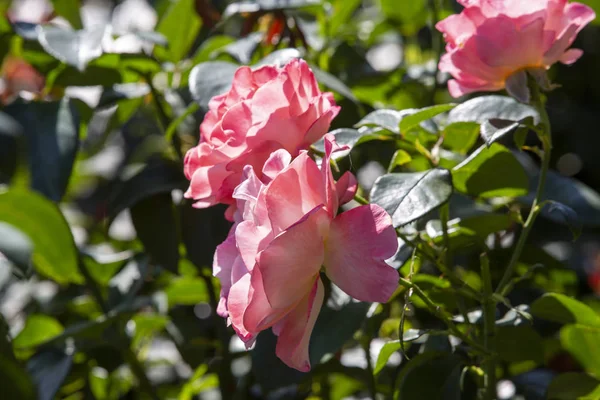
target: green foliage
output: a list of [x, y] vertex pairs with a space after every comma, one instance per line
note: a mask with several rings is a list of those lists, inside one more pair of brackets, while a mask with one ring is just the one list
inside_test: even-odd
[[[598, 86], [592, 37], [577, 40], [587, 56], [572, 69], [554, 68], [549, 75], [564, 87], [529, 106], [499, 93], [449, 101], [445, 78], [436, 65], [443, 52], [442, 38], [434, 24], [455, 11], [454, 2], [415, 0], [255, 0], [251, 1], [163, 0], [147, 2], [157, 21], [152, 31], [140, 15], [119, 15], [119, 8], [106, 9], [113, 20], [88, 22], [80, 0], [50, 0], [59, 23], [27, 23], [8, 21], [10, 2], [0, 2], [0, 87], [0, 387], [6, 399], [197, 399], [219, 390], [221, 398], [300, 398], [322, 399], [367, 398], [479, 400], [495, 378], [517, 382], [517, 395], [528, 399], [533, 384], [551, 400], [600, 399], [600, 317], [596, 298], [581, 296], [598, 288], [593, 258], [600, 213], [594, 133], [598, 124], [589, 105], [597, 103]], [[185, 153], [199, 143], [198, 130], [212, 98], [229, 90], [238, 67], [282, 66], [293, 58], [305, 59], [322, 90], [331, 91], [340, 111], [328, 130], [347, 151], [335, 152], [331, 165], [336, 179], [349, 170], [358, 178], [357, 197], [338, 212], [360, 203], [375, 203], [390, 213], [400, 249], [388, 262], [399, 270], [400, 286], [385, 305], [353, 301], [324, 276], [325, 300], [310, 338], [311, 373], [293, 371], [277, 357], [277, 337], [270, 329], [259, 334], [253, 347], [243, 347], [217, 310], [222, 288], [212, 272], [214, 249], [225, 240], [233, 224], [223, 218], [227, 204], [201, 210], [183, 195], [190, 184], [183, 168]], [[550, 169], [535, 204], [537, 184], [543, 173], [537, 162], [550, 148], [540, 145], [551, 123], [555, 131]], [[588, 152], [580, 174], [564, 168], [566, 154]], [[545, 383], [527, 381], [527, 372], [536, 369], [555, 377]], [[323, 139], [308, 148], [310, 156], [320, 162], [325, 151]], [[14, 74], [10, 68], [15, 59], [29, 64], [32, 71], [21, 65]], [[587, 244], [572, 243], [565, 227]], [[571, 135], [581, 126], [590, 137]], [[599, 11], [598, 1], [580, 0]]]

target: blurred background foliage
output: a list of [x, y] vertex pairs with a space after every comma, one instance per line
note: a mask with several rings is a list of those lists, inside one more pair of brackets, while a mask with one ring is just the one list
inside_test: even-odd
[[[220, 0], [7, 0], [0, 2], [1, 107], [0, 112], [0, 182], [11, 189], [0, 194], [0, 388], [7, 399], [302, 399], [368, 398], [376, 386], [383, 398], [420, 399], [475, 399], [476, 380], [447, 336], [423, 335], [424, 329], [439, 329], [439, 323], [414, 299], [401, 328], [407, 341], [401, 357], [398, 328], [404, 308], [403, 295], [382, 306], [354, 302], [332, 288], [311, 342], [312, 373], [302, 374], [288, 369], [274, 355], [274, 335], [264, 332], [250, 353], [215, 313], [219, 283], [211, 277], [212, 254], [229, 230], [222, 206], [199, 211], [182, 197], [188, 183], [182, 173], [182, 155], [197, 143], [199, 125], [209, 98], [228, 89], [236, 66], [275, 63], [300, 55], [309, 62], [323, 88], [334, 92], [342, 111], [331, 129], [351, 127], [376, 108], [408, 109], [450, 102], [443, 75], [436, 70], [444, 42], [432, 25], [461, 8], [451, 0], [260, 0], [240, 2]], [[583, 235], [574, 243], [569, 231], [551, 219], [539, 220], [521, 266], [525, 278], [511, 296], [511, 304], [529, 304], [547, 290], [577, 296], [595, 310], [600, 310], [600, 197], [593, 190], [600, 188], [600, 135], [600, 39], [598, 21], [580, 34], [576, 44], [586, 55], [572, 67], [555, 66], [550, 78], [562, 86], [549, 95], [548, 107], [555, 137], [554, 174], [548, 190], [576, 210], [585, 226]], [[520, 315], [506, 308], [507, 326], [500, 340], [504, 371], [500, 398], [544, 399], [549, 385], [597, 387], [598, 382], [578, 372], [600, 371], [597, 345], [588, 363], [557, 340], [558, 324], [536, 320], [532, 327], [512, 324]], [[386, 141], [373, 140], [360, 146], [338, 164], [355, 172], [366, 194], [397, 150]], [[419, 283], [438, 303], [457, 313], [446, 285], [426, 259], [407, 265], [412, 249], [403, 246], [395, 266], [432, 273], [419, 275]], [[463, 268], [463, 279], [477, 289], [481, 278], [468, 267], [477, 261], [477, 252], [465, 251], [455, 256]], [[418, 156], [397, 155], [397, 164], [415, 172], [428, 169], [428, 147]], [[476, 125], [450, 148], [460, 156], [481, 143]], [[466, 197], [457, 197], [451, 208], [452, 218], [473, 215], [473, 204], [460, 208]], [[510, 240], [516, 228], [503, 219], [498, 222], [496, 241]], [[498, 277], [509, 253], [501, 247], [492, 255], [493, 274]], [[518, 158], [532, 178], [536, 172], [535, 160], [520, 152]], [[600, 12], [600, 1], [584, 1]], [[541, 262], [545, 269], [528, 269]], [[424, 147], [434, 145], [425, 137]]]

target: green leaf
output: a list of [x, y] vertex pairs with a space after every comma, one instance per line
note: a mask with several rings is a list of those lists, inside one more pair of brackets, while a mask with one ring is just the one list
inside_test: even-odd
[[106, 31], [106, 27], [101, 25], [89, 30], [82, 30], [76, 31], [51, 25], [40, 25], [38, 32], [38, 40], [42, 47], [50, 54], [59, 60], [82, 71], [86, 68], [87, 64], [94, 59], [102, 56], [102, 41], [105, 36]]
[[570, 324], [574, 323], [591, 327], [600, 328], [600, 316], [591, 308], [583, 303], [562, 294], [554, 293], [548, 293], [537, 299], [531, 306], [531, 313], [536, 317], [564, 324]]
[[332, 3], [333, 11], [328, 25], [330, 36], [335, 36], [338, 32], [342, 31], [348, 22], [350, 22], [353, 15], [358, 8], [358, 7], [362, 5], [362, 0], [337, 0]]
[[517, 326], [502, 326], [498, 327], [496, 335], [496, 349], [499, 357], [503, 360], [509, 362], [533, 361], [539, 364], [543, 363], [544, 359], [544, 352], [543, 341], [541, 337], [531, 326], [521, 325]]
[[27, 364], [27, 368], [37, 388], [38, 396], [38, 400], [53, 400], [71, 369], [73, 362], [73, 355], [57, 349], [49, 349], [41, 352], [30, 359]]
[[[474, 152], [470, 157], [453, 169], [453, 174], [454, 187], [459, 191], [471, 195], [485, 198], [494, 197], [516, 197], [527, 194], [529, 187], [529, 181], [523, 168], [510, 151], [503, 146], [495, 143], [488, 147], [484, 145]], [[498, 171], [503, 171], [499, 175]]]
[[80, 7], [81, 5], [79, 0], [52, 0], [52, 5], [56, 13], [60, 16], [64, 18], [70, 23], [73, 28], [82, 30], [83, 26], [80, 15]]
[[444, 399], [445, 400], [461, 400], [461, 372], [463, 368], [462, 360], [457, 355], [428, 352], [419, 355], [412, 359], [403, 369], [398, 378], [399, 385], [394, 398], [404, 400]]
[[547, 400], [594, 400], [600, 398], [600, 381], [584, 373], [570, 372], [559, 375], [553, 379], [547, 391]]
[[30, 314], [23, 329], [13, 340], [13, 346], [17, 349], [26, 349], [38, 346], [48, 341], [63, 332], [64, 328], [55, 318], [49, 316], [38, 314]]
[[205, 40], [196, 51], [192, 58], [192, 62], [194, 65], [211, 60], [219, 50], [234, 42], [235, 38], [225, 35], [214, 35]]
[[7, 399], [32, 400], [37, 399], [35, 392], [35, 388], [29, 376], [20, 366], [15, 360], [0, 354], [0, 387], [2, 387], [2, 395]]
[[444, 137], [444, 146], [453, 151], [455, 151], [463, 155], [468, 153], [471, 148], [475, 145], [479, 135], [480, 125], [475, 122], [455, 122], [445, 127], [442, 133]]
[[401, 149], [398, 149], [394, 154], [391, 160], [388, 168], [388, 172], [392, 172], [395, 168], [411, 162], [412, 158], [409, 153]]
[[147, 273], [148, 265], [147, 257], [143, 255], [138, 255], [128, 262], [122, 270], [116, 275], [111, 278], [108, 285], [109, 289], [108, 303], [112, 307], [122, 304], [127, 305], [132, 304], [136, 296], [143, 284]]
[[279, 67], [283, 66], [292, 60], [297, 58], [301, 58], [302, 54], [300, 51], [294, 48], [286, 48], [277, 50], [269, 54], [257, 62], [254, 66], [255, 67], [267, 65], [274, 65]]
[[372, 202], [381, 206], [392, 216], [394, 226], [399, 227], [414, 221], [444, 204], [448, 201], [453, 191], [452, 178], [449, 171], [444, 169], [433, 169], [424, 172], [412, 173], [400, 173], [388, 174], [378, 178], [372, 189], [370, 198]]
[[421, 123], [430, 119], [438, 115], [451, 110], [457, 105], [453, 104], [444, 104], [442, 105], [437, 105], [421, 109], [410, 115], [405, 116], [401, 121], [399, 127], [401, 132], [405, 133], [412, 129], [416, 127]]
[[131, 208], [131, 217], [138, 236], [143, 245], [146, 252], [150, 257], [153, 262], [172, 272], [177, 273], [179, 261], [179, 240], [175, 211], [170, 193], [160, 193], [136, 202]]
[[[397, 351], [401, 350], [402, 346], [401, 345], [400, 340], [396, 340], [385, 343], [381, 349], [376, 362], [373, 373], [376, 375], [380, 373], [386, 365], [390, 357]], [[405, 330], [403, 340], [406, 345], [407, 344], [423, 336], [428, 331], [414, 329], [410, 329], [406, 331]]]
[[560, 339], [562, 346], [574, 356], [583, 367], [586, 372], [597, 378], [600, 378], [600, 346], [597, 345], [600, 343], [600, 328], [584, 325], [577, 324], [573, 325], [568, 325], [563, 327], [560, 332]]
[[169, 44], [167, 51], [160, 47], [156, 47], [154, 51], [158, 58], [165, 59], [174, 62], [178, 62], [185, 58], [196, 38], [202, 24], [201, 20], [195, 9], [195, 0], [179, 0], [172, 3], [170, 7], [157, 26], [157, 31], [165, 36]]
[[63, 98], [60, 102], [15, 103], [5, 109], [23, 126], [28, 143], [28, 152], [32, 187], [54, 201], [60, 201], [67, 187], [79, 146], [80, 118], [74, 103], [67, 98]]
[[191, 277], [182, 277], [172, 281], [170, 285], [164, 289], [167, 296], [169, 306], [182, 305], [195, 305], [204, 302], [208, 302], [209, 298], [209, 294], [205, 282], [201, 278]]
[[208, 108], [208, 103], [212, 97], [225, 93], [230, 89], [233, 79], [235, 73], [239, 66], [232, 63], [220, 61], [209, 61], [197, 65], [191, 70], [189, 78], [189, 88], [193, 98], [197, 102], [204, 108]]
[[159, 333], [165, 328], [169, 321], [169, 318], [165, 316], [156, 314], [138, 314], [131, 319], [135, 324], [135, 331], [132, 343], [133, 348], [138, 348], [142, 341], [149, 339]]
[[57, 206], [36, 193], [22, 190], [13, 189], [0, 194], [0, 220], [14, 226], [28, 236], [34, 246], [33, 263], [36, 268], [41, 274], [49, 277], [61, 284], [70, 283], [81, 283], [83, 279], [78, 270], [77, 253], [70, 229], [66, 221]]
[[400, 131], [399, 127], [400, 123], [405, 116], [410, 115], [416, 111], [416, 109], [409, 109], [400, 111], [385, 109], [377, 110], [370, 113], [362, 119], [355, 125], [356, 127], [369, 126], [375, 126], [383, 128], [399, 135]]

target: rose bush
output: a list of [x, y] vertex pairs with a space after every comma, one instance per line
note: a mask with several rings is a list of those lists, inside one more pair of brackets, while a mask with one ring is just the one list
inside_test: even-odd
[[393, 256], [399, 246], [389, 215], [378, 205], [363, 205], [338, 215], [339, 206], [352, 200], [356, 187], [355, 178], [348, 172], [335, 183], [329, 164], [331, 153], [343, 149], [335, 143], [334, 137], [329, 135], [325, 137], [326, 154], [320, 169], [304, 150], [292, 162], [290, 154], [283, 150], [274, 151], [264, 165], [260, 180], [251, 166], [246, 166], [242, 183], [235, 190], [233, 196], [237, 201], [236, 222], [226, 241], [217, 248], [214, 261], [214, 274], [220, 279], [222, 287], [218, 313], [229, 321], [240, 338], [250, 346], [258, 332], [272, 327], [278, 338], [276, 354], [289, 366], [305, 372], [310, 370], [308, 347], [311, 333], [323, 302], [324, 290], [319, 274], [322, 268], [329, 279], [348, 294], [361, 301], [386, 302], [398, 287], [398, 273], [384, 261]]
[[227, 215], [230, 220], [235, 210], [235, 202], [232, 197], [234, 188], [238, 185], [245, 165], [251, 165], [261, 174], [263, 164], [272, 152], [278, 149], [284, 149], [294, 156], [322, 137], [328, 131], [331, 121], [339, 111], [331, 93], [322, 93], [311, 70], [304, 60], [294, 60], [282, 68], [266, 66], [253, 70], [248, 67], [241, 67], [235, 74], [230, 91], [212, 99], [209, 104], [209, 112], [200, 126], [200, 143], [185, 155], [185, 173], [191, 183], [185, 195], [195, 200], [196, 207], [203, 208], [219, 203], [230, 204]]
[[436, 26], [444, 35], [446, 42], [446, 53], [442, 56], [439, 66], [440, 70], [451, 74], [454, 79], [448, 81], [448, 88], [452, 96], [457, 97], [477, 91], [497, 91], [505, 88], [521, 100], [528, 102], [525, 71], [543, 72], [557, 62], [572, 64], [583, 54], [580, 49], [569, 49], [581, 29], [596, 17], [591, 7], [578, 3], [569, 3], [565, 0], [532, 0], [528, 1], [512, 0], [501, 1], [493, 0], [459, 0], [465, 8], [461, 13], [452, 15], [439, 22]]

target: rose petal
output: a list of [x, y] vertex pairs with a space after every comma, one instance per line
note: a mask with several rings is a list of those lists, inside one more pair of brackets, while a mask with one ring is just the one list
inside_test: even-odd
[[288, 366], [303, 372], [309, 372], [311, 367], [309, 356], [309, 341], [317, 318], [323, 303], [324, 297], [324, 289], [321, 280], [317, 279], [312, 289], [302, 300], [286, 317], [280, 329], [276, 347], [276, 355]]
[[382, 208], [376, 205], [371, 204], [352, 209], [337, 216], [331, 223], [325, 255], [325, 270], [328, 277], [345, 292], [358, 300], [373, 302], [386, 302], [398, 287], [398, 272], [383, 261], [394, 255], [398, 247], [398, 242], [391, 218]]

